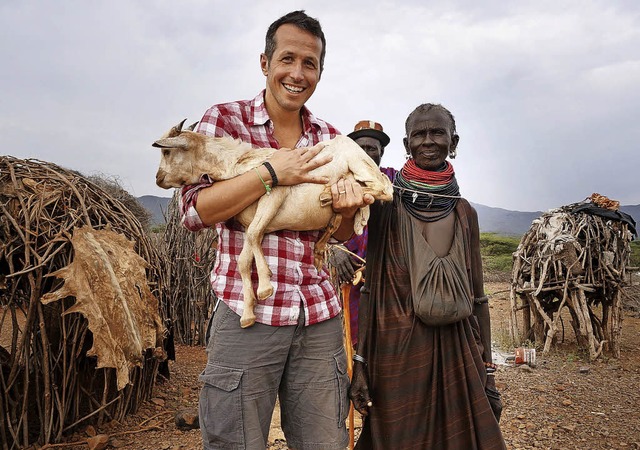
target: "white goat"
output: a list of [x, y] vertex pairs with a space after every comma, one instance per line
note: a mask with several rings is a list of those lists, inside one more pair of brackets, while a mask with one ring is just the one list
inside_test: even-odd
[[[259, 279], [257, 293], [259, 300], [263, 300], [274, 294], [270, 279], [272, 273], [263, 254], [261, 244], [264, 233], [280, 230], [308, 231], [328, 228], [316, 245], [314, 251], [316, 268], [320, 268], [327, 241], [340, 224], [341, 217], [333, 212], [330, 186], [341, 178], [351, 174], [363, 187], [363, 192], [371, 194], [376, 199], [387, 201], [392, 199], [393, 187], [387, 176], [381, 173], [374, 161], [352, 140], [345, 136], [338, 136], [334, 139], [317, 145], [324, 146], [320, 154], [329, 154], [333, 157], [332, 161], [312, 171], [311, 173], [329, 177], [327, 185], [308, 183], [291, 186], [275, 186], [269, 195], [265, 195], [234, 217], [245, 227], [245, 238], [238, 265], [243, 283], [244, 308], [241, 320], [241, 327], [249, 327], [255, 323], [254, 309], [256, 301], [251, 282], [251, 266], [254, 259]], [[182, 130], [184, 121], [174, 127], [152, 145], [162, 149], [160, 166], [156, 175], [156, 185], [166, 189], [198, 183], [203, 174], [208, 174], [213, 181], [229, 179], [260, 166], [265, 161], [277, 150], [272, 148], [253, 148], [250, 144], [230, 138], [217, 138], [193, 132], [196, 123], [187, 130]], [[355, 217], [354, 232], [361, 234], [369, 216], [368, 204], [358, 210]]]

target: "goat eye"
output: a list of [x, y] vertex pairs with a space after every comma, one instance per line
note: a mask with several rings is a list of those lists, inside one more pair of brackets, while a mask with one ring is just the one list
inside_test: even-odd
[[170, 150], [168, 149], [164, 149], [163, 148], [162, 153], [164, 157], [168, 157], [170, 154]]

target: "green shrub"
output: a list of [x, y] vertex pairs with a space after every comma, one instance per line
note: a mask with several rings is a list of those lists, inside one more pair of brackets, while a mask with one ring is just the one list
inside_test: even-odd
[[490, 272], [511, 272], [512, 268], [512, 255], [511, 254], [507, 255], [503, 255], [483, 257], [483, 270]]
[[631, 252], [629, 265], [633, 267], [640, 267], [640, 240], [635, 240], [630, 243], [631, 248]]
[[481, 233], [480, 236], [481, 253], [485, 256], [490, 256], [511, 255], [517, 248], [520, 242], [520, 237], [511, 237], [501, 236], [494, 233]]
[[483, 269], [487, 272], [511, 272], [512, 268], [512, 255], [516, 250], [520, 241], [520, 237], [511, 237], [503, 236], [493, 233], [480, 233], [480, 239], [481, 253], [483, 261]]

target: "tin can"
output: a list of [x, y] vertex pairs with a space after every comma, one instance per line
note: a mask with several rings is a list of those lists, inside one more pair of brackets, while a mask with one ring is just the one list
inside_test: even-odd
[[535, 366], [536, 360], [536, 352], [535, 348], [519, 347], [515, 349], [515, 361], [514, 359], [515, 364], [526, 364], [530, 366]]

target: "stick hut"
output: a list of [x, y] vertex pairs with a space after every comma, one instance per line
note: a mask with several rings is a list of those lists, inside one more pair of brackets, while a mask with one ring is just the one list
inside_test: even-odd
[[[134, 412], [142, 401], [150, 398], [162, 352], [162, 326], [157, 299], [162, 283], [157, 253], [136, 217], [122, 204], [98, 186], [79, 174], [42, 161], [17, 159], [9, 156], [0, 156], [0, 449], [5, 450], [57, 442], [65, 432], [86, 424], [121, 419], [129, 412]], [[109, 328], [113, 336], [95, 331], [107, 329], [119, 314], [125, 314], [126, 320], [119, 324], [122, 335]], [[81, 261], [80, 235], [84, 236], [85, 249], [96, 248]], [[114, 289], [107, 292], [99, 288], [112, 284]], [[119, 362], [109, 362], [110, 357], [117, 358]], [[122, 362], [122, 354], [130, 357]]]
[[620, 357], [620, 347], [619, 343], [622, 321], [622, 290], [625, 284], [625, 275], [630, 255], [630, 243], [635, 233], [635, 224], [629, 216], [618, 211], [619, 204], [595, 193], [587, 201], [548, 211], [533, 222], [530, 229], [523, 237], [513, 257], [512, 281], [510, 290], [511, 310], [511, 334], [517, 344], [530, 339], [543, 348], [543, 353], [547, 353], [557, 340], [559, 331], [562, 326], [562, 313], [567, 309], [578, 345], [588, 350], [591, 359], [595, 359], [606, 349], [615, 357]]

